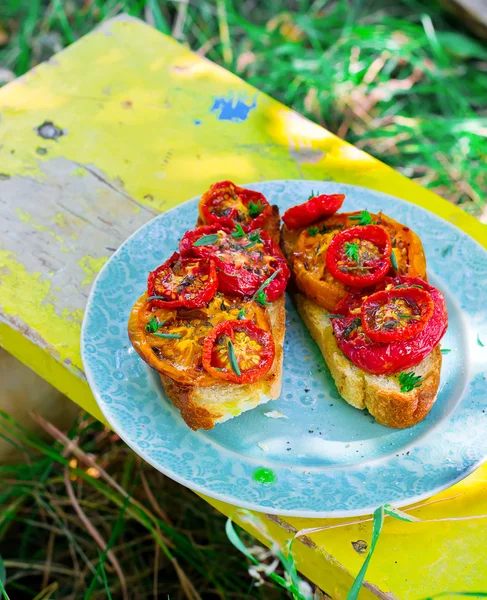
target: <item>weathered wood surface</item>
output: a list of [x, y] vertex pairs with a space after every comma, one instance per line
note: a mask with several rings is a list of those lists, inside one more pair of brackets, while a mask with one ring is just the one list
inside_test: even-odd
[[[154, 215], [201, 192], [216, 180], [229, 178], [241, 183], [266, 179], [297, 178], [345, 181], [394, 194], [431, 210], [468, 231], [481, 242], [485, 235], [484, 227], [463, 212], [273, 100], [223, 70], [137, 20], [113, 20], [30, 73], [0, 90], [0, 344], [86, 409], [102, 418], [84, 378], [79, 350], [80, 325], [89, 290], [97, 272], [126, 237]], [[483, 526], [478, 520], [467, 527], [453, 523], [435, 525], [387, 524], [368, 576], [370, 583], [362, 598], [384, 597], [384, 591], [409, 599], [413, 590], [424, 589], [425, 594], [450, 589], [476, 589], [487, 588], [487, 572], [478, 559], [485, 556]], [[336, 598], [343, 598], [363, 560], [350, 543], [358, 539], [370, 539], [370, 524], [332, 530], [296, 546], [300, 569]], [[447, 493], [461, 493], [460, 498], [435, 506], [435, 517], [487, 512], [485, 468]], [[267, 523], [279, 539], [289, 538], [288, 530], [320, 525], [319, 521], [288, 519]], [[234, 509], [211, 500], [223, 513]], [[466, 574], [462, 564], [472, 565]]]

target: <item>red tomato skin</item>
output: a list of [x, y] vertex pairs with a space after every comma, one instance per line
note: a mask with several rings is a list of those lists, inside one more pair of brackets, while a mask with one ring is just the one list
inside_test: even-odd
[[[390, 257], [392, 250], [392, 245], [389, 233], [382, 227], [375, 225], [367, 225], [365, 226], [358, 226], [347, 229], [337, 234], [331, 241], [326, 253], [326, 266], [331, 275], [337, 280], [352, 287], [363, 288], [374, 284], [380, 281], [386, 275], [390, 268]], [[376, 270], [367, 275], [361, 276], [355, 276], [349, 273], [345, 273], [339, 270], [337, 263], [339, 254], [344, 244], [354, 238], [363, 239], [372, 242], [378, 247], [382, 254], [382, 259], [377, 266]]]
[[[265, 281], [267, 277], [244, 269], [236, 269], [233, 263], [225, 262], [215, 255], [215, 245], [201, 246], [194, 246], [194, 242], [204, 235], [211, 235], [223, 230], [229, 236], [234, 228], [234, 222], [231, 229], [217, 224], [199, 227], [191, 231], [186, 232], [180, 242], [179, 249], [182, 256], [194, 256], [204, 258], [211, 257], [215, 262], [218, 274], [218, 290], [229, 295], [252, 296]], [[281, 269], [277, 277], [265, 288], [267, 299], [270, 303], [277, 299], [284, 291], [290, 276], [289, 268], [280, 248], [270, 237], [266, 231], [260, 231], [260, 237], [264, 244], [266, 254], [275, 257], [273, 264], [274, 270]], [[251, 233], [250, 228], [242, 227], [246, 234]]]
[[379, 283], [378, 289], [383, 289], [390, 283], [397, 285], [419, 285], [431, 294], [434, 304], [433, 314], [423, 330], [411, 338], [403, 341], [395, 341], [388, 343], [374, 342], [364, 334], [348, 340], [344, 336], [344, 331], [358, 315], [350, 314], [350, 310], [361, 306], [361, 298], [377, 290], [368, 289], [361, 292], [353, 292], [343, 299], [334, 309], [334, 313], [345, 315], [345, 318], [338, 318], [332, 319], [332, 325], [338, 346], [355, 365], [367, 372], [378, 375], [395, 373], [406, 370], [416, 365], [424, 359], [440, 341], [446, 331], [448, 324], [448, 315], [443, 294], [437, 289], [420, 279], [401, 276], [394, 278], [387, 278]]
[[251, 201], [265, 205], [263, 210], [256, 218], [250, 218], [249, 222], [244, 224], [252, 230], [262, 227], [272, 214], [272, 208], [263, 194], [237, 186], [229, 181], [224, 181], [213, 184], [209, 189], [201, 198], [199, 206], [200, 213], [206, 225], [217, 224], [223, 226], [233, 228], [237, 209], [233, 209], [226, 217], [219, 217], [211, 212], [210, 208], [215, 195], [222, 191], [232, 187], [246, 207]]
[[[386, 291], [384, 290], [376, 292], [365, 299], [361, 307], [361, 318], [364, 331], [367, 336], [374, 341], [383, 342], [401, 341], [411, 338], [424, 328], [434, 312], [434, 303], [432, 297], [426, 290], [413, 287], [403, 289], [393, 289]], [[421, 308], [421, 319], [407, 323], [407, 327], [403, 327], [398, 329], [381, 329], [373, 326], [376, 324], [372, 317], [374, 306], [384, 304], [392, 298], [408, 298], [415, 302], [417, 306]]]
[[[213, 297], [217, 290], [218, 281], [216, 269], [216, 266], [213, 260], [201, 260], [201, 264], [202, 268], [207, 270], [209, 278], [207, 287], [200, 292], [196, 298], [191, 298], [184, 295], [184, 292], [180, 293], [176, 300], [167, 300], [155, 299], [150, 302], [152, 306], [169, 309], [180, 307], [191, 308], [199, 308], [206, 305]], [[170, 268], [176, 261], [180, 260], [184, 264], [185, 258], [181, 258], [179, 253], [174, 252], [168, 260], [159, 267], [150, 273], [148, 277], [147, 294], [149, 298], [158, 295], [155, 290], [155, 282], [158, 274], [165, 269]]]
[[[203, 356], [202, 360], [204, 369], [217, 379], [224, 379], [239, 384], [250, 384], [262, 378], [270, 369], [273, 363], [275, 355], [275, 344], [271, 333], [259, 328], [251, 320], [244, 320], [230, 321], [219, 323], [206, 337], [203, 343]], [[258, 340], [262, 347], [261, 360], [255, 367], [243, 372], [238, 376], [234, 371], [222, 372], [212, 366], [212, 352], [215, 341], [220, 335], [225, 334], [231, 339], [233, 338], [233, 332], [235, 329], [246, 330], [253, 338]]]
[[331, 216], [340, 209], [346, 196], [342, 194], [334, 194], [330, 195], [324, 194], [313, 197], [303, 204], [292, 207], [285, 212], [282, 217], [283, 221], [289, 229], [294, 229], [307, 226], [327, 216]]

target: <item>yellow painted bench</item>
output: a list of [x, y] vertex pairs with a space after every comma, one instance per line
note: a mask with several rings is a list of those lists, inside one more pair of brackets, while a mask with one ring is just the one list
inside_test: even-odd
[[[90, 287], [99, 269], [126, 237], [153, 216], [203, 191], [214, 181], [230, 178], [240, 183], [279, 178], [335, 180], [364, 186], [398, 196], [432, 211], [466, 231], [487, 247], [486, 228], [467, 214], [272, 99], [138, 20], [123, 18], [110, 21], [41, 66], [0, 90], [0, 220], [4, 227], [0, 243], [0, 345], [96, 417], [103, 420], [83, 374], [79, 343], [81, 322]], [[416, 599], [444, 591], [487, 591], [485, 519], [431, 523], [405, 523], [387, 518], [360, 597]], [[294, 544], [299, 569], [334, 599], [344, 599], [365, 557], [355, 551], [352, 542], [371, 539], [371, 522], [367, 521], [310, 535]], [[425, 519], [487, 514], [487, 467], [483, 467], [459, 484], [435, 497], [436, 502], [414, 511], [415, 516]], [[272, 536], [283, 543], [296, 530], [348, 521], [261, 517]], [[207, 498], [210, 503], [229, 516], [235, 508]]]

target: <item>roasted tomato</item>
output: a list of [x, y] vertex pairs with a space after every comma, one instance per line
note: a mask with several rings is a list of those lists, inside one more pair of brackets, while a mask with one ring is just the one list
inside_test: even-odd
[[295, 206], [289, 209], [283, 214], [282, 219], [289, 229], [294, 229], [307, 226], [316, 221], [333, 214], [340, 209], [346, 196], [342, 194], [334, 194], [330, 195], [324, 194], [315, 196], [311, 196], [308, 201], [300, 205]]
[[411, 338], [423, 329], [433, 314], [434, 304], [431, 294], [423, 288], [411, 287], [400, 287], [377, 292], [367, 297], [361, 307], [362, 326], [366, 335], [373, 341], [384, 342], [399, 341]]
[[264, 196], [260, 193], [237, 186], [229, 181], [223, 181], [213, 185], [202, 196], [199, 203], [199, 213], [204, 224], [218, 224], [233, 227], [233, 222], [237, 222], [248, 227], [252, 230], [262, 227], [272, 214], [272, 208]]
[[418, 278], [400, 276], [393, 279], [387, 278], [378, 284], [376, 289], [389, 291], [395, 289], [402, 290], [419, 289], [429, 293], [433, 302], [433, 313], [422, 330], [407, 339], [392, 341], [388, 343], [374, 341], [370, 339], [364, 330], [361, 317], [362, 307], [368, 296], [374, 293], [374, 289], [353, 292], [344, 298], [334, 309], [334, 313], [343, 317], [332, 319], [332, 324], [337, 343], [346, 356], [358, 367], [368, 372], [379, 375], [394, 373], [405, 370], [421, 362], [434, 348], [440, 341], [448, 326], [448, 318], [445, 301], [443, 295], [439, 290]]
[[[316, 223], [312, 226], [297, 232], [289, 231], [285, 233], [294, 249], [292, 260], [296, 283], [302, 292], [312, 300], [330, 312], [334, 310], [335, 305], [353, 289], [337, 280], [327, 271], [325, 259], [326, 252], [333, 237], [342, 231], [366, 222], [372, 223], [381, 226], [387, 230], [391, 238], [395, 261], [391, 260], [390, 276], [401, 275], [420, 277], [426, 281], [426, 267], [424, 254], [421, 242], [416, 234], [409, 228], [380, 213], [375, 214], [363, 211], [359, 212], [335, 214]], [[393, 262], [397, 265], [397, 270], [392, 267]], [[291, 240], [296, 232], [295, 240]]]
[[188, 258], [181, 258], [178, 253], [174, 253], [165, 263], [149, 274], [148, 281], [148, 297], [153, 306], [170, 309], [180, 306], [188, 308], [196, 308], [206, 305], [216, 293], [217, 287], [217, 280], [216, 267], [214, 261], [210, 259]]
[[274, 301], [283, 293], [290, 275], [289, 269], [278, 245], [273, 242], [267, 232], [258, 230], [250, 231], [238, 223], [231, 229], [218, 225], [204, 226], [188, 232], [183, 237], [180, 243], [180, 251], [183, 256], [195, 256], [214, 260], [218, 274], [218, 289], [225, 293], [246, 296], [253, 296], [264, 282], [278, 272], [265, 288], [267, 300]]
[[336, 235], [329, 244], [326, 255], [326, 267], [334, 278], [351, 287], [367, 287], [381, 280], [390, 269], [390, 257], [392, 249], [390, 236], [384, 228], [374, 225], [351, 227]]
[[172, 309], [160, 308], [147, 301], [147, 295], [143, 295], [134, 305], [129, 319], [128, 332], [132, 345], [143, 360], [156, 370], [167, 375], [180, 383], [207, 386], [222, 382], [220, 376], [217, 382], [204, 368], [202, 362], [202, 353], [204, 340], [217, 325], [225, 321], [242, 319], [254, 323], [257, 328], [270, 332], [270, 323], [267, 311], [255, 302], [235, 297], [230, 297], [217, 293], [207, 306], [191, 309], [180, 307]]
[[266, 374], [271, 368], [275, 354], [274, 342], [271, 334], [258, 327], [248, 320], [236, 320], [222, 322], [214, 328], [205, 339], [203, 347], [203, 366], [213, 377], [241, 384], [247, 384], [255, 382]]

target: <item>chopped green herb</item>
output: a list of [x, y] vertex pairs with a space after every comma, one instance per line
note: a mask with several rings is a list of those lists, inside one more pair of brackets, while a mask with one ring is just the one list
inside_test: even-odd
[[331, 313], [323, 315], [323, 316], [329, 318], [329, 319], [336, 318], [345, 318], [345, 316], [343, 315]]
[[244, 246], [245, 249], [253, 246], [258, 243], [262, 243], [262, 241], [260, 237], [260, 230], [256, 230], [256, 231], [251, 233], [248, 235], [249, 243]]
[[236, 223], [235, 226], [235, 230], [231, 235], [234, 239], [238, 239], [244, 237], [246, 235], [240, 223]]
[[420, 289], [424, 289], [423, 286], [414, 284], [409, 287], [411, 287]]
[[411, 391], [416, 388], [420, 387], [422, 385], [423, 377], [418, 375], [417, 377], [414, 372], [405, 373], [407, 372], [401, 372], [398, 379], [399, 383], [401, 387], [401, 392], [405, 393]]
[[357, 317], [352, 320], [347, 327], [343, 330], [343, 334], [346, 340], [350, 339], [349, 338], [351, 333], [361, 325], [361, 319]]
[[159, 323], [155, 317], [151, 317], [151, 318], [147, 324], [146, 323], [145, 330], [148, 332], [152, 333], [156, 332], [159, 328], [163, 326], [166, 321], [166, 320], [163, 321]]
[[234, 346], [231, 340], [228, 340], [227, 347], [229, 358], [230, 363], [233, 370], [237, 376], [241, 376], [241, 372], [238, 364], [237, 359], [235, 352]]
[[359, 257], [359, 248], [358, 244], [354, 243], [346, 242], [344, 248], [344, 252], [345, 256], [356, 263], [358, 263]]
[[409, 287], [403, 284], [401, 284], [394, 287], [396, 288], [393, 289], [401, 289]]
[[148, 332], [154, 332], [158, 330], [159, 325], [157, 321], [154, 317], [151, 317], [148, 323], [146, 324], [145, 329]]
[[267, 286], [275, 279], [282, 269], [278, 268], [268, 279], [266, 279], [263, 283], [258, 289], [254, 295], [252, 299], [263, 305], [269, 304], [267, 301], [267, 297], [264, 291]]
[[372, 218], [370, 214], [367, 210], [363, 210], [359, 215], [354, 215], [350, 217], [349, 216], [350, 220], [354, 220], [358, 221], [358, 225], [362, 226], [371, 224], [372, 222]]
[[440, 351], [442, 355], [449, 354], [451, 351], [451, 349], [446, 348], [442, 348]]
[[167, 302], [168, 300], [169, 299], [163, 296], [155, 295], [147, 298], [147, 301], [158, 300], [162, 300]]
[[309, 194], [308, 200], [309, 200], [319, 195], [319, 194], [314, 192], [314, 190], [312, 190], [310, 196]]
[[397, 314], [398, 317], [402, 319], [408, 319], [419, 320], [422, 318], [418, 315], [401, 314]]
[[216, 234], [208, 234], [210, 235], [205, 235], [200, 238], [193, 243], [194, 248], [195, 247], [204, 246], [213, 244], [219, 240], [219, 236]]
[[390, 258], [391, 264], [393, 268], [397, 273], [398, 270], [398, 265], [394, 250], [393, 252], [392, 250]]
[[480, 347], [484, 347], [485, 346], [483, 342], [480, 339], [479, 335], [477, 335], [477, 342]]
[[158, 333], [153, 333], [153, 335], [159, 337], [167, 339], [178, 339], [182, 338], [182, 335], [180, 334], [159, 333]]
[[254, 217], [258, 216], [264, 210], [265, 206], [266, 205], [259, 200], [256, 204], [252, 201], [250, 201], [248, 205], [248, 212], [249, 216]]
[[237, 320], [244, 320], [246, 318], [245, 314], [245, 310], [241, 308], [237, 316]]
[[263, 290], [259, 290], [261, 291], [257, 291], [253, 298], [256, 302], [264, 306], [270, 305], [270, 302], [267, 301], [267, 297], [265, 291]]
[[313, 237], [315, 236], [319, 233], [319, 229], [316, 227], [310, 227], [308, 230], [308, 234]]

